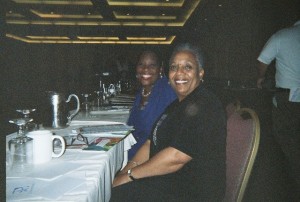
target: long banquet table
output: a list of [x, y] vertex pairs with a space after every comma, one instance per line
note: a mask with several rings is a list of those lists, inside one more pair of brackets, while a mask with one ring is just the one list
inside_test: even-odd
[[[6, 172], [6, 201], [77, 201], [104, 202], [109, 201], [111, 194], [111, 184], [117, 171], [121, 169], [127, 162], [127, 152], [135, 142], [135, 138], [130, 134], [121, 139], [122, 140], [107, 151], [84, 151], [80, 149], [66, 149], [65, 153], [60, 158], [53, 158], [50, 162], [39, 165], [35, 165], [31, 170], [21, 173], [15, 172], [8, 168]], [[101, 118], [94, 116], [85, 117], [81, 112], [68, 128], [59, 130], [53, 130], [53, 133], [62, 136], [69, 133], [73, 129], [79, 126], [85, 125], [114, 124], [111, 119], [108, 121], [101, 120]], [[17, 135], [15, 133], [7, 136], [6, 141]], [[117, 123], [125, 122], [119, 119]], [[8, 148], [6, 150], [8, 157]]]

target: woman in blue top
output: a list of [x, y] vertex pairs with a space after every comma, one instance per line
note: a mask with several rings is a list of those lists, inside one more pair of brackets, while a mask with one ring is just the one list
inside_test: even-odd
[[131, 126], [134, 126], [134, 130], [133, 134], [137, 142], [129, 151], [128, 156], [129, 160], [134, 156], [137, 151], [145, 142], [150, 134], [153, 125], [156, 120], [170, 103], [177, 98], [175, 92], [168, 83], [168, 79], [164, 76], [162, 76], [163, 71], [162, 60], [159, 55], [153, 51], [148, 50], [141, 53], [138, 62], [136, 66], [136, 76], [141, 86], [141, 87], [136, 96], [127, 124]]

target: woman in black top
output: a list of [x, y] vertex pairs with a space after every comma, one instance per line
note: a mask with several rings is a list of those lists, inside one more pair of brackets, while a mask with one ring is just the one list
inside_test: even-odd
[[144, 144], [131, 161], [127, 165], [116, 177], [113, 184], [112, 195], [111, 201], [222, 201], [225, 193], [226, 159], [226, 120], [222, 105], [215, 95], [210, 92], [201, 85], [203, 80], [204, 73], [202, 57], [197, 49], [188, 44], [184, 44], [177, 47], [174, 51], [170, 60], [169, 81], [176, 93], [178, 98], [169, 106], [157, 121], [153, 128], [152, 133], [148, 141]]

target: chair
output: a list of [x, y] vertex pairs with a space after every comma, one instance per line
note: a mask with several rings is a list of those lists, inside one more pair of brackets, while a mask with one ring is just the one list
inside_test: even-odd
[[232, 106], [226, 107], [228, 116], [227, 123], [227, 128], [226, 167], [226, 185], [225, 202], [241, 202], [243, 198], [244, 194], [251, 172], [256, 156], [259, 145], [260, 135], [260, 124], [259, 119], [255, 111], [251, 109], [247, 108], [240, 108], [240, 102], [236, 105], [236, 110], [233, 110]]

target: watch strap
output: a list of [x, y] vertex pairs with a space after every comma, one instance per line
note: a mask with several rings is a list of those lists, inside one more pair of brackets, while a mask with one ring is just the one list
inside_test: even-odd
[[131, 170], [130, 168], [127, 172], [128, 176], [132, 181], [136, 180], [137, 179], [133, 177], [132, 174]]

